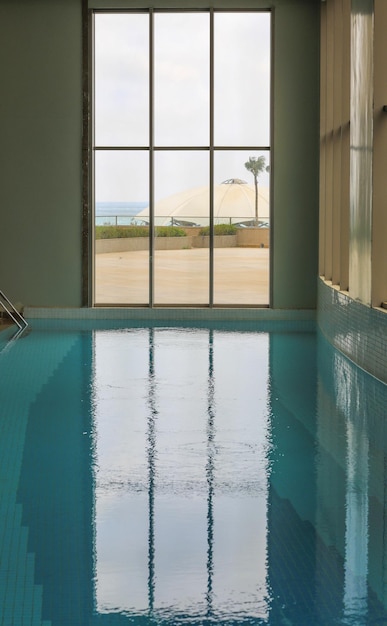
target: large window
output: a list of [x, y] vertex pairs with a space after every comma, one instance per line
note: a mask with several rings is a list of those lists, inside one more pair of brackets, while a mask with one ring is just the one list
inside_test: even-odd
[[94, 14], [94, 129], [95, 279], [94, 304], [160, 306], [172, 305], [219, 306], [256, 306], [269, 304], [270, 178], [270, 12], [212, 11], [178, 11], [98, 12]]

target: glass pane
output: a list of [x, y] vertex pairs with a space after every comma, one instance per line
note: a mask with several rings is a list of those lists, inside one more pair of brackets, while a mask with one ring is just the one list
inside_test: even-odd
[[147, 214], [149, 181], [149, 154], [145, 151], [97, 151], [95, 160], [96, 198], [95, 285], [95, 303], [100, 304], [149, 304], [149, 231]]
[[270, 136], [270, 13], [234, 13], [216, 13], [214, 24], [214, 125], [215, 145], [251, 145], [269, 146]]
[[[209, 225], [209, 204], [208, 153], [204, 151], [164, 151], [155, 153], [155, 224], [156, 228], [155, 249], [155, 276], [154, 281], [155, 291], [154, 304], [197, 304], [206, 305], [209, 301], [209, 236], [200, 235], [200, 228]], [[159, 228], [174, 226], [173, 235], [184, 235], [164, 237], [168, 232]]]
[[209, 145], [209, 15], [205, 13], [171, 13], [155, 15], [155, 138], [155, 145], [178, 146]]
[[95, 141], [97, 146], [146, 146], [149, 142], [149, 35], [148, 16], [141, 14], [96, 14], [95, 19]]
[[216, 151], [214, 166], [215, 177], [214, 196], [214, 304], [253, 305], [269, 304], [269, 262], [270, 216], [269, 176], [270, 152], [255, 153], [239, 150], [233, 151]]

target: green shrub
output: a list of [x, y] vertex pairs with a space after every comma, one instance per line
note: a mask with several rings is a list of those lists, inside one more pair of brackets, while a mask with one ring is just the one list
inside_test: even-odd
[[[214, 225], [214, 235], [233, 235], [237, 232], [237, 228], [235, 225], [229, 224], [216, 224], [218, 225]], [[208, 236], [210, 233], [210, 228], [211, 227], [207, 226], [200, 229], [199, 234], [200, 235], [204, 236]]]
[[145, 226], [96, 226], [95, 233], [96, 239], [105, 239], [122, 238], [143, 237], [147, 237], [149, 232], [149, 228]]
[[[95, 226], [95, 233], [96, 239], [130, 238], [137, 237], [149, 237], [149, 226]], [[155, 227], [155, 237], [178, 237], [187, 236], [184, 230], [180, 228], [172, 226]]]
[[174, 226], [161, 226], [159, 227], [155, 227], [155, 236], [158, 237], [182, 237], [186, 236], [186, 232], [181, 228]]

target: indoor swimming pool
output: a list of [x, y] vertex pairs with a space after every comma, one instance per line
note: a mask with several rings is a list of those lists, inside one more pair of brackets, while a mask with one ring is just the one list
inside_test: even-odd
[[16, 341], [7, 341], [9, 333], [0, 334], [0, 626], [172, 626], [183, 624], [190, 626], [365, 626], [387, 624], [386, 416], [387, 386], [364, 372], [331, 347], [312, 324], [272, 323], [135, 324], [125, 327], [123, 322], [66, 322], [37, 320]]

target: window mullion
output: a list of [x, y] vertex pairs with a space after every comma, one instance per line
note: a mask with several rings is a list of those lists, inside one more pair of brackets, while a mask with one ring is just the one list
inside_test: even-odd
[[214, 300], [214, 11], [212, 7], [210, 10], [210, 57], [209, 61], [210, 65], [210, 94], [209, 103], [210, 109], [209, 113], [210, 117], [209, 132], [210, 132], [209, 161], [209, 220], [210, 226], [209, 249], [209, 306], [212, 307]]
[[154, 300], [154, 252], [155, 248], [154, 237], [154, 13], [152, 8], [149, 11], [149, 306], [153, 308]]

